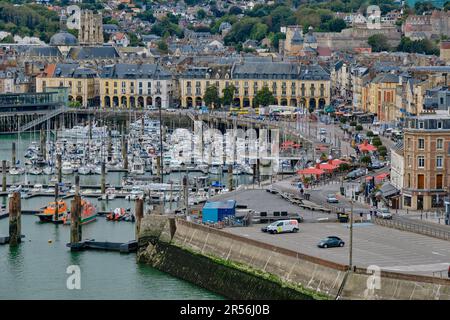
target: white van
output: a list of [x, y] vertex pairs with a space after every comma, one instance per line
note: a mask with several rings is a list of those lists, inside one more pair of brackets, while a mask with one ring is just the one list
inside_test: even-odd
[[298, 232], [299, 228], [298, 221], [296, 220], [281, 220], [272, 223], [262, 229], [263, 232], [267, 232], [273, 234], [288, 232]]

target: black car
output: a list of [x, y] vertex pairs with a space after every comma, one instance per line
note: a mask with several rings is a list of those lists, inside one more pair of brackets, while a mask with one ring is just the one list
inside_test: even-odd
[[336, 236], [330, 236], [328, 237], [323, 239], [318, 243], [318, 247], [320, 248], [337, 247], [343, 247], [345, 244], [343, 240]]

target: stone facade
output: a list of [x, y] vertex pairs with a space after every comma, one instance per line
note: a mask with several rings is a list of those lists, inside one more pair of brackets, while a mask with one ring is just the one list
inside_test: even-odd
[[450, 186], [450, 115], [449, 111], [438, 110], [422, 114], [416, 117], [407, 118], [407, 126], [404, 130], [404, 166], [403, 189], [403, 207], [415, 210], [431, 210], [437, 207], [442, 207], [444, 197], [449, 190]]
[[103, 34], [103, 29], [102, 14], [95, 14], [89, 10], [82, 10], [80, 16], [80, 27], [78, 36], [78, 40], [80, 45], [90, 46], [101, 45], [104, 43]]
[[271, 90], [276, 100], [275, 104], [290, 106], [300, 106], [316, 108], [322, 108], [330, 103], [330, 89], [331, 83], [329, 74], [321, 67], [317, 65], [308, 66], [288, 63], [254, 63], [244, 62], [226, 66], [198, 67], [189, 68], [185, 73], [180, 76], [181, 103], [182, 107], [201, 106], [203, 102], [203, 97], [207, 87], [214, 85], [218, 88], [219, 95], [222, 95], [222, 90], [232, 84], [236, 89], [233, 105], [243, 108], [248, 107], [256, 107], [254, 100], [256, 93], [265, 86]]

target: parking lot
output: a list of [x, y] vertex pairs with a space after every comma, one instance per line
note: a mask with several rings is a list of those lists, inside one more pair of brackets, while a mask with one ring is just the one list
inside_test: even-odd
[[[360, 267], [366, 267], [370, 265], [376, 265], [385, 270], [433, 276], [433, 272], [442, 271], [446, 277], [447, 269], [450, 264], [450, 242], [412, 233], [382, 227], [367, 223], [353, 225], [353, 264]], [[298, 233], [275, 234], [275, 235], [264, 233], [260, 230], [263, 225], [258, 224], [251, 227], [226, 228], [225, 231], [299, 252], [343, 264], [348, 264], [349, 250], [349, 228], [347, 224], [333, 223], [302, 223]], [[337, 236], [345, 241], [345, 248], [331, 248], [323, 249], [316, 247], [319, 240], [328, 236]]]

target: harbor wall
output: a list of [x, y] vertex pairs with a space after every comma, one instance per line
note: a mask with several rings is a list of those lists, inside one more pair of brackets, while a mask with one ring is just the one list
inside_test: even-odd
[[450, 299], [450, 280], [386, 272], [374, 275], [365, 269], [355, 268], [352, 272], [348, 272], [348, 266], [335, 263], [229, 233], [224, 231], [161, 215], [148, 215], [142, 220], [139, 244], [138, 260], [170, 274], [191, 282], [229, 298], [242, 299], [334, 299], [338, 296], [342, 299]]

